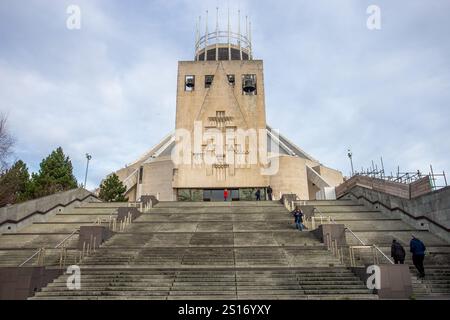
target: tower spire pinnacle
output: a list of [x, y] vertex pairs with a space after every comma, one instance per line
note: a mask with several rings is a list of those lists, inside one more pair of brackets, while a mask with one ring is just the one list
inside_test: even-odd
[[[238, 33], [239, 37], [241, 33], [240, 22], [241, 21], [240, 14], [240, 8], [238, 11]], [[243, 56], [242, 53], [242, 46], [240, 38], [239, 38], [238, 42], [239, 48], [240, 59], [241, 61]]]
[[[219, 7], [216, 7], [216, 38], [219, 39]], [[216, 42], [216, 53], [215, 58], [217, 62], [219, 59], [219, 45], [217, 41]]]
[[207, 59], [207, 51], [206, 49], [208, 45], [208, 10], [206, 10], [206, 22], [205, 26], [206, 24], [205, 31], [205, 48], [204, 61], [208, 60]]
[[228, 5], [228, 17], [227, 15], [228, 23], [228, 60], [231, 60], [231, 42], [230, 35], [231, 37], [230, 31], [231, 33], [230, 26], [230, 10]]
[[227, 26], [220, 26], [219, 8], [217, 5], [216, 10], [216, 17], [215, 26], [209, 27], [209, 10], [205, 10], [204, 32], [201, 31], [202, 20], [200, 16], [196, 28], [195, 61], [220, 60], [250, 60], [252, 56], [251, 33], [251, 24], [249, 15], [245, 15], [245, 28], [242, 24], [241, 17], [241, 10], [239, 9], [237, 13], [237, 25], [236, 29], [232, 30], [231, 20], [235, 21], [230, 13], [230, 7], [227, 8]]

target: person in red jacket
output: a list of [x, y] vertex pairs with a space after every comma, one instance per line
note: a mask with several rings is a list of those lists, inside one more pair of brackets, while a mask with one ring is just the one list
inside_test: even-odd
[[228, 191], [226, 188], [224, 191], [224, 201], [227, 201], [228, 195]]

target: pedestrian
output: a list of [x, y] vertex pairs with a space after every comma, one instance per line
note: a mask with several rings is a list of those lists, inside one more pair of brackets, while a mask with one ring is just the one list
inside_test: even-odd
[[394, 239], [392, 242], [391, 249], [391, 256], [394, 260], [396, 265], [397, 264], [404, 264], [405, 256], [405, 251], [402, 245]]
[[424, 264], [424, 260], [426, 248], [423, 242], [415, 237], [413, 234], [410, 243], [410, 252], [412, 253], [412, 257], [413, 263], [416, 268], [419, 272], [419, 277], [421, 278], [425, 277], [425, 272], [423, 262]]
[[268, 199], [270, 201], [272, 201], [272, 195], [273, 191], [270, 185], [269, 185], [267, 189]]
[[224, 201], [227, 201], [228, 195], [228, 190], [226, 189], [224, 189], [224, 194], [223, 192], [224, 197]]
[[303, 223], [302, 225], [303, 219], [303, 214], [299, 207], [296, 207], [294, 211], [291, 213], [294, 217], [295, 224], [297, 229], [300, 231], [304, 230], [303, 229]]
[[256, 200], [259, 201], [261, 200], [261, 190], [258, 188], [255, 194], [256, 196]]

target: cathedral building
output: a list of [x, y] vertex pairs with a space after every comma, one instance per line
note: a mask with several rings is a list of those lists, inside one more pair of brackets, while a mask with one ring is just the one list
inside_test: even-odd
[[231, 201], [254, 200], [255, 190], [260, 189], [263, 198], [267, 197], [266, 192], [269, 185], [273, 189], [273, 199], [278, 199], [281, 194], [294, 193], [304, 200], [319, 198], [344, 181], [341, 172], [327, 167], [290, 141], [279, 132], [267, 124], [266, 115], [263, 60], [254, 59], [251, 37], [251, 25], [246, 24], [246, 34], [232, 31], [229, 24], [227, 30], [221, 31], [217, 23], [215, 31], [209, 32], [207, 27], [204, 35], [197, 34], [194, 59], [190, 61], [179, 61], [178, 66], [175, 131], [167, 135], [163, 140], [125, 168], [115, 172], [127, 187], [127, 195], [130, 201], [137, 200], [143, 195], [155, 195], [162, 201], [223, 201], [223, 191], [228, 188]]

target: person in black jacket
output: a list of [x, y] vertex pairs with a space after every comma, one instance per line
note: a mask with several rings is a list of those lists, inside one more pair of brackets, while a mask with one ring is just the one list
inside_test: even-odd
[[270, 201], [274, 200], [272, 198], [272, 196], [273, 190], [270, 185], [269, 185], [267, 189], [268, 199]]
[[404, 264], [405, 256], [406, 254], [404, 249], [402, 245], [394, 239], [392, 242], [391, 251], [391, 256], [394, 260], [396, 265], [397, 264]]
[[255, 194], [257, 202], [258, 201], [262, 200], [261, 199], [261, 190], [258, 188]]

